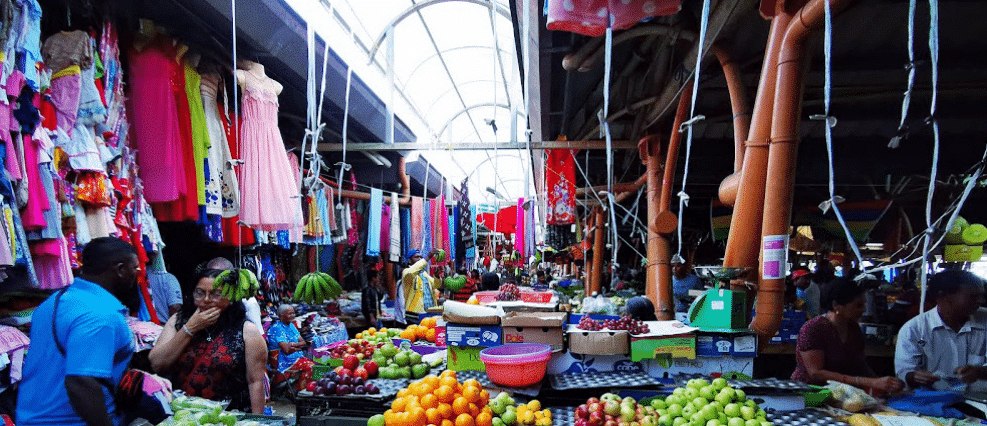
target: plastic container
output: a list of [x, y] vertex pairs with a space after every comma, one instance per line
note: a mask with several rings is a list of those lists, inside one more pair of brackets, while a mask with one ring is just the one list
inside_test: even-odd
[[533, 385], [541, 381], [544, 377], [551, 354], [551, 346], [537, 343], [520, 343], [518, 344], [510, 344], [483, 349], [480, 353], [480, 359], [484, 363], [488, 376], [494, 383], [505, 386], [521, 388]]
[[479, 303], [488, 303], [497, 301], [496, 297], [499, 292], [497, 291], [478, 291], [473, 294], [476, 298]]
[[521, 291], [521, 297], [522, 301], [529, 303], [550, 303], [554, 293], [547, 291], [542, 292], [536, 291]]

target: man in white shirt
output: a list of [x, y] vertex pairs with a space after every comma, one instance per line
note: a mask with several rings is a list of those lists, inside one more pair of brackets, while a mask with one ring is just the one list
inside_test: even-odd
[[987, 369], [984, 365], [987, 348], [987, 311], [979, 308], [984, 302], [984, 280], [967, 271], [945, 271], [932, 276], [928, 282], [928, 296], [936, 300], [936, 308], [922, 313], [908, 321], [899, 332], [895, 357], [896, 374], [911, 387], [928, 387], [943, 379], [952, 378], [967, 383], [987, 379]]

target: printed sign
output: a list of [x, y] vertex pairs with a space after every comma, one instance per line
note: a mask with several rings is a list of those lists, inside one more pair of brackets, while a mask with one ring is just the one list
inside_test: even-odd
[[762, 279], [783, 279], [787, 274], [788, 235], [770, 235], [763, 238], [763, 266]]

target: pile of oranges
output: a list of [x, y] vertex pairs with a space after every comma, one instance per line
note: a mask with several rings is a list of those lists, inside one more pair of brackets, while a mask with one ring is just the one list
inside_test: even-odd
[[489, 393], [474, 379], [458, 382], [455, 371], [445, 370], [439, 376], [431, 375], [412, 383], [405, 389], [399, 391], [389, 410], [383, 414], [384, 423], [388, 426], [492, 426], [494, 414], [487, 405], [490, 399]]
[[437, 331], [436, 329], [437, 323], [435, 317], [427, 317], [422, 320], [420, 325], [410, 325], [404, 330], [399, 333], [398, 337], [402, 339], [406, 339], [412, 342], [419, 340], [424, 340], [432, 343], [436, 342]]

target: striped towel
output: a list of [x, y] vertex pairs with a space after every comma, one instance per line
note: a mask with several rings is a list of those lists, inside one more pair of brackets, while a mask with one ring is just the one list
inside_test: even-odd
[[414, 250], [422, 251], [424, 219], [423, 198], [412, 197], [411, 202], [411, 207], [410, 240], [409, 251]]

